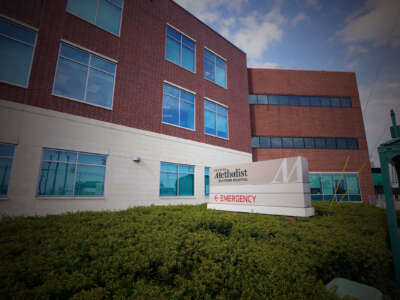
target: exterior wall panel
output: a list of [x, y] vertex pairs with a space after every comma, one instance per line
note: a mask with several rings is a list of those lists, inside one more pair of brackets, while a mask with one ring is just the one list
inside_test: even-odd
[[351, 97], [352, 107], [313, 107], [266, 105], [250, 105], [252, 136], [278, 136], [301, 137], [346, 137], [357, 138], [360, 149], [354, 150], [310, 149], [252, 149], [253, 160], [257, 161], [294, 156], [303, 156], [308, 158], [310, 172], [341, 172], [344, 166], [346, 157], [351, 157], [346, 172], [358, 172], [364, 163], [366, 164], [360, 176], [360, 184], [363, 201], [366, 202], [374, 199], [374, 191], [370, 166], [368, 150], [355, 73], [346, 72], [312, 71], [294, 70], [256, 69], [248, 69], [249, 87], [249, 94], [271, 94], [317, 96]]
[[[250, 140], [250, 117], [247, 96], [247, 81], [246, 54], [233, 45], [176, 4], [170, 0], [154, 1], [138, 0], [124, 2], [120, 37], [114, 35], [65, 11], [67, 0], [53, 1], [33, 0], [29, 2], [18, 0], [16, 1], [3, 1], [0, 7], [0, 13], [29, 24], [39, 29], [37, 45], [34, 57], [29, 87], [25, 89], [0, 82], [0, 97], [7, 100], [86, 117], [131, 127], [247, 152], [251, 153]], [[62, 39], [66, 40], [118, 61], [114, 94], [113, 111], [51, 95], [57, 61], [59, 45]], [[164, 79], [196, 92], [195, 122], [197, 127], [195, 132], [161, 123], [162, 109], [162, 83]], [[166, 60], [165, 55], [166, 23], [171, 24], [196, 40], [195, 60], [196, 66], [196, 74]], [[203, 98], [208, 97], [229, 106], [229, 141], [204, 134]], [[206, 46], [227, 59], [227, 89], [205, 79], [203, 71], [203, 52]]]

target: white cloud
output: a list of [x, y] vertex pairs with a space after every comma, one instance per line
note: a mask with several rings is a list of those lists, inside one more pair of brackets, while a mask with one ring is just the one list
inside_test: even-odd
[[369, 49], [366, 47], [358, 45], [349, 45], [347, 49], [349, 54], [352, 55], [357, 55], [364, 54], [369, 52]]
[[296, 27], [297, 23], [308, 20], [309, 18], [308, 16], [301, 12], [302, 13], [297, 14], [291, 21], [291, 25]]
[[201, 0], [197, 1], [189, 0], [175, 0], [176, 4], [177, 3], [201, 20], [207, 23], [214, 23], [220, 20], [223, 20], [224, 15], [221, 15], [221, 8], [225, 8], [230, 11], [234, 11], [239, 12], [248, 0]]
[[361, 63], [360, 59], [356, 59], [352, 61], [345, 66], [346, 69], [350, 71], [354, 71], [360, 64]]
[[249, 65], [250, 68], [277, 68], [280, 66], [277, 63], [271, 62], [253, 61], [250, 61], [248, 65]]
[[391, 79], [381, 80], [370, 86], [360, 86], [359, 89], [361, 106], [363, 109], [363, 114], [369, 150], [370, 155], [375, 163], [379, 164], [378, 154], [376, 148], [382, 143], [391, 138], [390, 137], [389, 127], [391, 126], [390, 109], [395, 109], [396, 114], [398, 121], [400, 118], [400, 81]]
[[[200, 1], [184, 0], [176, 0], [176, 2], [202, 20], [215, 28], [218, 32], [247, 53], [247, 55], [250, 61], [258, 61], [263, 56], [270, 45], [281, 40], [283, 35], [283, 26], [287, 21], [281, 13], [282, 0], [275, 0], [272, 8], [269, 12], [264, 14], [254, 10], [249, 12], [242, 9], [248, 0], [204, 0]], [[223, 13], [227, 9], [233, 12], [228, 17]]]
[[346, 19], [347, 26], [336, 33], [336, 37], [347, 43], [372, 42], [375, 47], [389, 45], [396, 47], [400, 47], [400, 25], [399, 21], [400, 9], [400, 0], [368, 0], [364, 6]]
[[237, 19], [240, 24], [240, 26], [238, 30], [234, 32], [230, 31], [226, 27], [224, 32], [228, 33], [227, 37], [236, 45], [245, 51], [250, 59], [257, 60], [263, 56], [270, 45], [281, 40], [283, 35], [283, 25], [286, 21], [280, 11], [280, 2], [277, 2], [277, 4], [271, 11], [264, 15], [254, 12], [248, 16]]

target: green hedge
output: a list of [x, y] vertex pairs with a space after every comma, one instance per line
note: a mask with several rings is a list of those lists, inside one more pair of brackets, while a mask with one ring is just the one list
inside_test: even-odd
[[393, 276], [384, 211], [378, 208], [359, 204], [343, 204], [329, 208], [327, 203], [314, 203], [316, 216], [309, 218], [298, 218], [294, 221], [281, 217], [247, 214], [237, 214], [208, 210], [205, 205], [196, 206], [141, 207], [118, 212], [86, 212], [44, 217], [4, 218], [0, 223], [0, 295], [4, 298], [100, 299], [116, 298], [155, 299], [336, 299], [323, 285], [335, 277], [343, 277], [374, 286], [385, 292], [390, 288], [387, 284]]

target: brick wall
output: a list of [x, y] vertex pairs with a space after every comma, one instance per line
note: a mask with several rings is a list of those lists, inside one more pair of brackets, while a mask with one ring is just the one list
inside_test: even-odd
[[249, 94], [274, 94], [320, 96], [344, 96], [351, 97], [352, 107], [348, 108], [332, 107], [306, 107], [259, 105], [250, 105], [252, 136], [288, 136], [311, 137], [349, 137], [358, 138], [359, 150], [306, 149], [253, 149], [253, 160], [256, 161], [300, 155], [308, 158], [310, 171], [317, 172], [338, 172], [342, 170], [347, 156], [351, 157], [346, 171], [358, 172], [363, 164], [367, 163], [360, 175], [360, 182], [363, 201], [368, 201], [374, 194], [367, 144], [355, 74], [350, 72], [309, 71], [295, 70], [256, 69], [248, 69], [249, 87]]
[[[120, 38], [100, 28], [66, 12], [67, 0], [47, 0], [7, 0], [0, 3], [0, 13], [33, 26], [39, 29], [29, 85], [26, 89], [0, 82], [0, 98], [26, 104], [82, 116], [201, 142], [247, 152], [251, 152], [250, 141], [250, 118], [248, 102], [248, 93], [246, 59], [245, 53], [241, 51], [172, 1], [125, 0], [124, 4]], [[51, 95], [60, 42], [61, 38], [69, 41], [118, 61], [114, 96], [113, 111]], [[162, 109], [162, 86], [164, 79], [196, 92], [195, 117], [195, 132], [161, 123]], [[166, 23], [170, 24], [196, 40], [196, 74], [165, 60], [165, 39]], [[204, 134], [203, 100], [204, 96], [229, 106], [229, 141]], [[227, 90], [203, 78], [203, 50], [205, 46], [227, 59]]]

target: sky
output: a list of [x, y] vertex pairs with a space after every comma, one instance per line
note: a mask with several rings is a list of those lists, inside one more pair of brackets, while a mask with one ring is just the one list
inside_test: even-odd
[[180, 5], [248, 54], [247, 63], [249, 67], [293, 69], [351, 71], [356, 73], [370, 156], [373, 165], [379, 166], [379, 160], [376, 148], [382, 143], [390, 139], [389, 127], [391, 126], [390, 109], [395, 109], [398, 124], [400, 121], [400, 0], [251, 0], [174, 0]]

